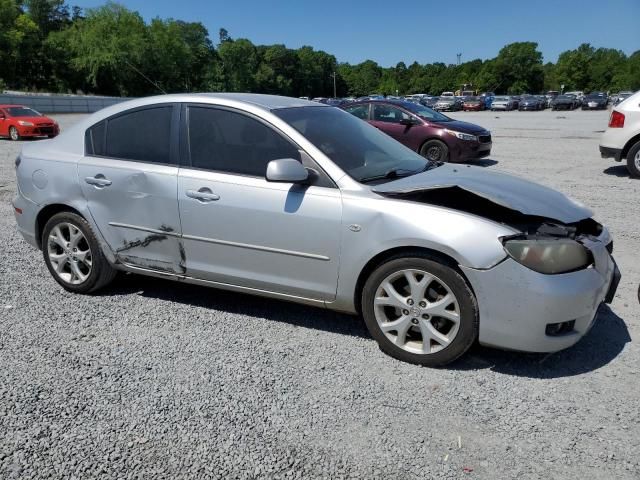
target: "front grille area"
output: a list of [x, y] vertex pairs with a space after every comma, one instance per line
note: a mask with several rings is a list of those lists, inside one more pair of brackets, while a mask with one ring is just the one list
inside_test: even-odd
[[46, 135], [50, 135], [54, 134], [54, 130], [53, 126], [46, 127], [40, 126], [36, 129], [38, 130], [40, 134]]
[[491, 135], [479, 135], [478, 138], [480, 143], [490, 143], [491, 141]]

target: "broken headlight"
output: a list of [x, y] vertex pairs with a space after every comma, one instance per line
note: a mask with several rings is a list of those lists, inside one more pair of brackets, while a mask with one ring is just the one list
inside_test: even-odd
[[524, 238], [511, 238], [504, 241], [505, 250], [515, 260], [525, 266], [537, 272], [545, 274], [557, 274], [570, 272], [584, 268], [592, 263], [592, 256], [586, 247], [574, 240], [566, 238], [538, 238], [534, 239]]

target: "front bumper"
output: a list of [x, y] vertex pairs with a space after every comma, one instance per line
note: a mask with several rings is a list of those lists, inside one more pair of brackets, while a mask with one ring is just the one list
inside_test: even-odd
[[620, 162], [622, 157], [622, 149], [616, 148], [607, 147], [600, 145], [599, 150], [602, 158], [614, 158], [615, 161]]
[[17, 127], [20, 137], [30, 137], [53, 136], [57, 136], [59, 133], [59, 127], [54, 125], [55, 126], [36, 126], [31, 127], [21, 126]]
[[[461, 267], [471, 284], [477, 297], [480, 315], [479, 342], [484, 345], [512, 350], [535, 352], [551, 352], [570, 347], [580, 340], [590, 329], [601, 303], [612, 300], [620, 278], [620, 273], [612, 257], [606, 249], [605, 242], [609, 240], [607, 232], [598, 240], [588, 240], [583, 242], [592, 252], [595, 262], [593, 266], [579, 271], [556, 275], [546, 275], [535, 272], [509, 258], [487, 271]], [[546, 326], [551, 323], [575, 321], [573, 330], [558, 336], [546, 334]]]
[[490, 155], [492, 146], [492, 142], [483, 143], [475, 141], [457, 141], [450, 149], [450, 162], [462, 162], [486, 157]]

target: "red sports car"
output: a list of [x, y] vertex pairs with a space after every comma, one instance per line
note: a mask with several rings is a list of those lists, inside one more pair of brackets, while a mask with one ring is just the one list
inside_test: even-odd
[[14, 140], [18, 140], [24, 137], [39, 137], [44, 136], [52, 138], [59, 134], [59, 126], [55, 121], [28, 107], [17, 105], [0, 105], [0, 137], [8, 137]]

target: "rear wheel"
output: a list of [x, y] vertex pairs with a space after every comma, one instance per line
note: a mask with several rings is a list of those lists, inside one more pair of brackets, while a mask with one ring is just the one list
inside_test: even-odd
[[11, 126], [9, 129], [9, 135], [12, 141], [18, 141], [20, 138], [19, 132], [15, 126]]
[[362, 311], [365, 322], [371, 334], [384, 352], [402, 361], [428, 366], [440, 366], [452, 362], [467, 351], [478, 336], [478, 315], [475, 297], [461, 275], [452, 268], [428, 256], [417, 255], [393, 258], [380, 266], [371, 274], [364, 287], [362, 297]]
[[71, 212], [62, 212], [51, 217], [44, 227], [42, 239], [42, 249], [45, 262], [52, 276], [62, 287], [69, 291], [79, 293], [88, 293], [99, 289], [111, 282], [117, 273], [110, 265], [100, 249], [98, 242], [90, 226], [83, 217]]
[[421, 148], [419, 154], [431, 161], [440, 161], [445, 162], [449, 161], [449, 150], [446, 144], [439, 140], [429, 140], [423, 144]]
[[627, 168], [631, 176], [638, 178], [640, 178], [640, 142], [638, 142], [633, 146], [632, 146], [627, 155]]

